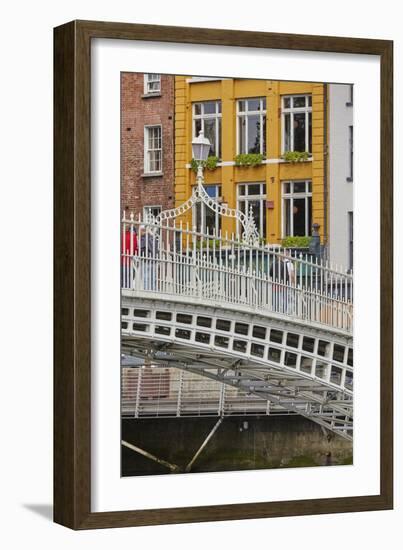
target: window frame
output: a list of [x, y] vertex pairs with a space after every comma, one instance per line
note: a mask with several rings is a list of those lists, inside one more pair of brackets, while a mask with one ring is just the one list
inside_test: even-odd
[[[209, 208], [204, 202], [200, 202], [193, 205], [192, 210], [192, 223], [193, 227], [196, 227], [196, 231], [207, 235], [205, 219], [205, 213], [207, 208]], [[223, 202], [222, 201], [222, 183], [214, 183], [210, 184], [205, 184], [204, 187], [207, 193], [207, 188], [216, 187], [216, 193], [213, 198], [219, 203]], [[220, 213], [213, 211], [215, 215], [215, 226], [216, 234], [218, 237], [219, 225]], [[201, 217], [200, 215], [201, 225], [198, 229], [197, 222], [197, 206], [200, 205], [201, 211]]]
[[154, 209], [159, 209], [159, 211], [157, 215], [162, 212], [162, 205], [143, 205], [143, 220], [146, 221], [146, 218], [149, 212], [149, 210]]
[[[246, 151], [241, 151], [240, 142], [241, 125], [240, 121], [243, 116], [246, 122], [245, 127], [246, 138], [248, 135], [248, 115], [253, 116], [260, 115], [261, 130], [260, 131], [260, 154], [265, 155], [266, 157], [268, 147], [267, 134], [267, 100], [266, 96], [257, 97], [237, 98], [236, 101], [236, 154], [250, 154]], [[248, 110], [248, 102], [259, 100], [261, 108], [260, 110]], [[245, 101], [246, 111], [240, 111], [240, 102]], [[265, 102], [265, 107], [263, 110], [263, 99]], [[247, 143], [247, 138], [244, 142]]]
[[[162, 86], [161, 83], [161, 74], [153, 73], [144, 73], [144, 95], [160, 95]], [[157, 90], [149, 90], [149, 84], [153, 83], [154, 82], [159, 82], [159, 89]], [[158, 80], [149, 80], [150, 75], [158, 76]]]
[[348, 222], [348, 258], [349, 270], [353, 272], [354, 260], [354, 213], [353, 211], [349, 211], [347, 212]]
[[[211, 119], [215, 120], [215, 156], [221, 159], [222, 123], [222, 103], [221, 99], [213, 99], [209, 100], [197, 101], [192, 103], [192, 139], [198, 137], [196, 134], [196, 121], [201, 119], [201, 127], [203, 132], [206, 138], [204, 130], [204, 121], [207, 119], [211, 120]], [[207, 103], [215, 103], [215, 112], [206, 114], [204, 112], [204, 105]], [[202, 113], [199, 115], [196, 114], [196, 105], [202, 105]]]
[[[163, 170], [163, 139], [162, 124], [151, 124], [144, 126], [144, 175], [158, 175], [162, 174]], [[155, 171], [150, 170], [150, 166], [149, 157], [148, 153], [151, 151], [148, 146], [149, 136], [148, 134], [150, 130], [156, 128], [160, 128], [160, 137], [161, 145], [160, 149], [152, 149], [152, 151], [161, 150], [160, 163], [160, 170], [153, 170]]]
[[[247, 216], [249, 213], [249, 202], [260, 200], [260, 227], [257, 227], [260, 238], [267, 239], [267, 233], [266, 229], [267, 225], [267, 214], [265, 215], [266, 210], [267, 192], [267, 182], [263, 181], [253, 182], [236, 182], [236, 191], [237, 209], [241, 211], [240, 204], [242, 202], [246, 203], [244, 212]], [[245, 186], [245, 191], [252, 185], [260, 185], [260, 191], [259, 195], [246, 193], [242, 196], [240, 193], [241, 186]], [[237, 220], [236, 228], [238, 235], [240, 232], [239, 221]], [[262, 186], [266, 186], [264, 192]]]
[[348, 129], [348, 133], [349, 153], [348, 151], [349, 159], [349, 174], [346, 178], [347, 182], [353, 182], [354, 157], [354, 126], [349, 124]]
[[[305, 151], [312, 155], [312, 151], [309, 151], [309, 114], [311, 114], [311, 126], [312, 124], [312, 93], [307, 94], [290, 94], [281, 96], [281, 153], [283, 154], [289, 151], [295, 151], [294, 144], [294, 129], [293, 124], [294, 114], [299, 113], [305, 113]], [[290, 149], [286, 151], [285, 148], [285, 115], [290, 114]], [[294, 98], [298, 98], [303, 96], [305, 99], [305, 107], [294, 107], [293, 104]], [[286, 99], [290, 99], [290, 107], [287, 109], [284, 105]], [[311, 100], [309, 105], [309, 99]]]
[[[293, 180], [281, 180], [281, 234], [283, 239], [287, 237], [294, 237], [294, 220], [292, 215], [290, 219], [290, 234], [286, 234], [286, 201], [290, 199], [290, 212], [293, 208], [294, 198], [299, 199], [305, 198], [305, 236], [311, 236], [312, 230], [309, 224], [309, 209], [307, 206], [309, 203], [309, 199], [311, 199], [311, 219], [312, 217], [312, 179], [297, 179]], [[305, 192], [294, 192], [294, 183], [301, 183], [305, 182]], [[290, 184], [290, 192], [285, 194], [284, 190], [286, 184]]]

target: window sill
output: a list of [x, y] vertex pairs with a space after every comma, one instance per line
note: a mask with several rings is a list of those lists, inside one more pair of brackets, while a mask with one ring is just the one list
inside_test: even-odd
[[151, 173], [143, 173], [140, 177], [147, 178], [162, 177], [164, 175], [163, 172], [155, 172]]
[[146, 99], [160, 97], [162, 96], [161, 92], [156, 92], [158, 93], [153, 93], [143, 94], [141, 97], [144, 99]]

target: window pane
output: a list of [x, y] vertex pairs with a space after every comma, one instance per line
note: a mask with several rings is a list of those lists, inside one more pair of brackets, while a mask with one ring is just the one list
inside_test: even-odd
[[308, 130], [309, 140], [309, 144], [308, 149], [311, 154], [312, 152], [312, 113], [310, 113], [308, 114], [309, 126]]
[[294, 199], [293, 204], [293, 236], [306, 236], [305, 223], [305, 198], [300, 199]]
[[153, 149], [153, 129], [151, 128], [149, 128], [147, 132], [148, 142], [148, 149]]
[[238, 101], [238, 109], [240, 112], [244, 112], [246, 110], [246, 106], [245, 101], [241, 100], [242, 101]]
[[290, 182], [287, 182], [283, 184], [283, 193], [286, 194], [290, 193]]
[[287, 109], [290, 108], [291, 104], [290, 106], [290, 98], [288, 97], [284, 97], [283, 100], [283, 108]]
[[293, 123], [294, 129], [294, 151], [305, 151], [305, 113], [295, 113], [294, 116], [294, 125]]
[[216, 122], [218, 125], [218, 143], [216, 143], [216, 156], [219, 157], [221, 156], [221, 118], [217, 118], [216, 121]]
[[217, 107], [217, 112], [220, 113], [221, 113], [221, 101], [217, 101], [216, 103]]
[[207, 193], [209, 197], [216, 198], [217, 194], [217, 186], [213, 185], [208, 185], [206, 186], [205, 187], [206, 193]]
[[155, 81], [157, 82], [149, 82], [148, 87], [149, 87], [149, 91], [159, 91], [160, 87], [160, 86], [159, 82]]
[[241, 196], [245, 195], [245, 185], [238, 185], [238, 195]]
[[262, 109], [265, 110], [266, 110], [266, 98], [262, 98]]
[[307, 232], [308, 236], [311, 236], [312, 232], [312, 198], [310, 197], [307, 198], [308, 216], [308, 225]]
[[204, 102], [204, 114], [214, 114], [216, 111], [216, 102]]
[[305, 96], [301, 96], [297, 97], [294, 97], [293, 100], [293, 104], [294, 108], [298, 108], [305, 107]]
[[202, 120], [200, 119], [196, 119], [195, 122], [195, 137], [199, 136], [199, 134], [202, 129]]
[[201, 223], [201, 215], [202, 205], [201, 203], [197, 203], [195, 206], [195, 223], [197, 231], [201, 231], [202, 230]]
[[205, 119], [204, 122], [204, 136], [208, 139], [209, 139], [211, 145], [210, 148], [209, 155], [215, 156], [216, 154], [216, 120], [217, 119], [214, 118], [210, 119]]
[[291, 115], [289, 114], [285, 114], [284, 117], [284, 151], [286, 152], [291, 150], [291, 127], [290, 123], [291, 119]]
[[151, 172], [158, 171], [160, 171], [160, 151], [150, 151], [149, 154], [149, 167]]
[[285, 218], [284, 223], [284, 228], [285, 236], [290, 236], [291, 234], [291, 218], [290, 211], [291, 203], [291, 199], [285, 199], [284, 204], [284, 214]]
[[263, 131], [262, 129], [263, 144], [262, 153], [265, 154], [266, 154], [266, 116], [264, 116], [263, 119]]
[[260, 99], [249, 99], [248, 102], [248, 111], [256, 111], [260, 110]]
[[195, 115], [201, 115], [202, 113], [202, 107], [201, 103], [196, 103], [194, 106], [194, 111]]
[[240, 117], [239, 118], [239, 152], [241, 153], [245, 153], [246, 151], [246, 120], [244, 116]]
[[249, 201], [248, 208], [248, 214], [252, 209], [252, 215], [259, 233], [261, 233], [262, 228], [261, 223], [262, 220], [260, 212], [260, 207], [261, 201]]
[[213, 234], [215, 229], [216, 231], [219, 229], [216, 225], [216, 215], [214, 211], [212, 210], [207, 206], [205, 206], [205, 229], [209, 234]]
[[248, 149], [247, 153], [260, 153], [260, 130], [261, 132], [260, 116], [256, 115], [248, 116]]
[[247, 187], [247, 191], [249, 196], [252, 195], [260, 195], [261, 193], [261, 189], [260, 184], [249, 184]]
[[311, 107], [312, 105], [312, 97], [310, 94], [308, 97], [308, 106]]
[[298, 181], [300, 182], [295, 181], [294, 184], [294, 193], [305, 193], [306, 189], [306, 185], [305, 181]]

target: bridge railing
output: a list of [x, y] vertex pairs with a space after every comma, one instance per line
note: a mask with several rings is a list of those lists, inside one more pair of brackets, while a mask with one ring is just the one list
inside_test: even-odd
[[311, 258], [307, 255], [292, 257], [287, 251], [263, 244], [255, 245], [244, 243], [234, 235], [200, 232], [182, 223], [177, 224], [173, 219], [157, 224], [155, 220], [129, 219], [122, 220], [122, 288], [138, 290], [161, 294], [187, 296], [191, 298], [256, 308], [306, 321], [316, 322], [352, 332], [353, 305], [353, 278], [351, 274], [325, 261]]

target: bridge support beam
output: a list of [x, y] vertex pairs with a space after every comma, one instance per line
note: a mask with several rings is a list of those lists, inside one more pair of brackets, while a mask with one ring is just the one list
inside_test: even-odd
[[222, 416], [217, 422], [209, 433], [207, 437], [205, 439], [202, 444], [186, 467], [185, 471], [188, 472], [190, 471], [194, 463], [197, 459], [210, 440], [213, 436], [216, 431], [223, 421], [224, 417]]
[[122, 446], [126, 447], [132, 450], [133, 451], [138, 453], [145, 457], [154, 461], [170, 469], [172, 473], [178, 472], [181, 469], [177, 465], [169, 463], [169, 462], [159, 458], [144, 450], [127, 442], [123, 440], [122, 441]]

